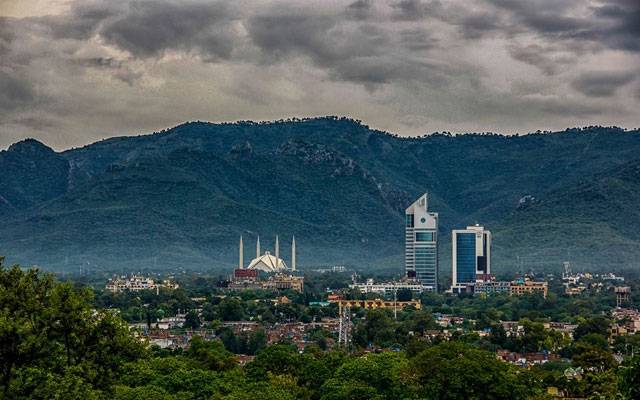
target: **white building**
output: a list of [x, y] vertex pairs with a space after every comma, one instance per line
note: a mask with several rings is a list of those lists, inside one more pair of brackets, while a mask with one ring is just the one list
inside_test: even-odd
[[424, 285], [430, 287], [431, 290], [437, 291], [438, 271], [438, 254], [437, 243], [438, 213], [428, 212], [428, 197], [427, 192], [406, 209], [405, 215], [406, 219], [405, 228], [405, 268], [407, 277], [411, 279], [417, 279]]
[[256, 257], [250, 262], [248, 266], [244, 267], [244, 248], [243, 239], [241, 235], [239, 246], [239, 262], [238, 269], [243, 269], [261, 271], [268, 273], [278, 273], [288, 271], [294, 272], [296, 269], [296, 248], [295, 237], [292, 238], [291, 251], [291, 267], [290, 269], [282, 258], [280, 258], [279, 238], [276, 235], [275, 248], [275, 255], [272, 255], [269, 251], [265, 251], [261, 256], [260, 251], [260, 240], [258, 236], [256, 246]]
[[399, 290], [406, 289], [410, 290], [415, 293], [421, 293], [425, 291], [433, 290], [430, 286], [426, 286], [416, 280], [411, 280], [396, 282], [397, 281], [375, 283], [373, 279], [367, 279], [365, 283], [354, 283], [349, 285], [349, 289], [358, 289], [362, 293], [374, 293], [390, 297]]
[[168, 280], [165, 280], [160, 283], [156, 282], [151, 278], [138, 275], [131, 275], [130, 277], [122, 276], [109, 279], [105, 287], [105, 289], [112, 292], [131, 291], [154, 290], [158, 290], [162, 287], [170, 289], [177, 289], [178, 285]]
[[465, 229], [452, 231], [452, 285], [451, 290], [454, 292], [464, 289], [468, 284], [473, 284], [478, 280], [485, 280], [487, 276], [491, 274], [491, 232], [478, 225], [473, 226], [469, 226]]
[[253, 259], [246, 269], [257, 270], [269, 273], [273, 273], [283, 271], [287, 269], [287, 266], [283, 260], [272, 255], [269, 251], [265, 251], [263, 255]]

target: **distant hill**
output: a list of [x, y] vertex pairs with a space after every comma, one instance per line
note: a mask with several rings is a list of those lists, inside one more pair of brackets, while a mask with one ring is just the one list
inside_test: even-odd
[[288, 258], [290, 236], [296, 234], [300, 265], [315, 266], [339, 263], [365, 268], [402, 267], [404, 207], [426, 190], [430, 193], [431, 209], [440, 213], [442, 269], [448, 269], [450, 229], [481, 222], [494, 233], [494, 266], [499, 272], [521, 268], [559, 268], [561, 261], [571, 259], [577, 268], [640, 268], [640, 236], [635, 228], [640, 222], [640, 131], [598, 127], [516, 136], [489, 134], [434, 134], [419, 138], [402, 138], [368, 128], [360, 122], [344, 118], [329, 117], [265, 123], [242, 122], [227, 124], [194, 122], [149, 135], [115, 138], [59, 153], [34, 140], [21, 141], [0, 154], [0, 253], [12, 261], [55, 269], [84, 267], [96, 269], [191, 268], [214, 270], [230, 269], [236, 261], [238, 236], [245, 235], [245, 254], [253, 255], [255, 237], [259, 232], [264, 249], [272, 247], [275, 234], [280, 233], [282, 254]]

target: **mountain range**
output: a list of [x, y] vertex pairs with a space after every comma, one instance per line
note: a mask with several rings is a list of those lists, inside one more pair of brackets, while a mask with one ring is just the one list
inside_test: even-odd
[[439, 213], [441, 270], [449, 269], [450, 230], [478, 223], [494, 232], [493, 267], [498, 273], [527, 269], [560, 269], [561, 261], [570, 260], [576, 269], [623, 269], [640, 268], [640, 131], [609, 127], [591, 127], [518, 135], [437, 133], [409, 139], [373, 129], [353, 119], [333, 117], [261, 122], [214, 123], [190, 122], [154, 134], [109, 139], [59, 153], [32, 138], [14, 144], [0, 154], [0, 253], [9, 261], [55, 270], [84, 268], [107, 270], [173, 269], [228, 270], [237, 263], [238, 239], [243, 234], [246, 258], [254, 252], [254, 241], [259, 233], [264, 249], [272, 248], [276, 233], [280, 235], [281, 252], [288, 263], [290, 238], [296, 236], [299, 267], [341, 264], [363, 268], [403, 270], [404, 210], [415, 198], [428, 191], [431, 210]]

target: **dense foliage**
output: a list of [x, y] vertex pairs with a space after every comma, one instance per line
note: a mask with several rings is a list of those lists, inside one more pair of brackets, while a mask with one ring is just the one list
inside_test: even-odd
[[[0, 399], [116, 399], [121, 400], [176, 399], [306, 399], [310, 400], [409, 399], [453, 400], [458, 399], [544, 399], [549, 386], [579, 396], [601, 399], [637, 399], [640, 380], [640, 357], [630, 357], [620, 366], [613, 358], [607, 335], [610, 321], [601, 315], [589, 313], [579, 317], [574, 342], [565, 342], [538, 322], [524, 320], [525, 332], [522, 337], [511, 338], [493, 324], [489, 336], [458, 335], [449, 341], [425, 339], [423, 333], [437, 328], [431, 310], [405, 310], [395, 319], [389, 310], [360, 311], [355, 315], [354, 352], [322, 351], [318, 345], [308, 345], [302, 353], [287, 342], [254, 348], [256, 359], [241, 367], [222, 331], [218, 339], [206, 340], [194, 335], [187, 350], [163, 350], [144, 346], [112, 308], [93, 307], [109, 297], [96, 298], [88, 287], [58, 282], [50, 275], [17, 267], [5, 268], [0, 265], [0, 364], [2, 368]], [[565, 379], [564, 372], [569, 364], [559, 361], [525, 369], [498, 360], [493, 352], [498, 348], [531, 351], [560, 351], [583, 371], [581, 379]], [[269, 311], [269, 300], [261, 305], [256, 293], [247, 292], [244, 298], [220, 298], [209, 310], [215, 318], [241, 318]], [[170, 310], [169, 302], [178, 307], [192, 307], [191, 290], [158, 296], [160, 304]], [[614, 344], [622, 350], [640, 344], [640, 338], [632, 336]], [[295, 303], [286, 305], [302, 311], [301, 318], [308, 308]], [[453, 300], [471, 308], [468, 298]], [[115, 298], [124, 303], [132, 299], [123, 295]], [[527, 300], [532, 304], [540, 300], [533, 297]]]

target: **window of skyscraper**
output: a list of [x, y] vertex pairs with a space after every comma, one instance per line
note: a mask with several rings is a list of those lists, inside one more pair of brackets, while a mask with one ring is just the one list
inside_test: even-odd
[[435, 240], [435, 233], [433, 232], [416, 232], [415, 236], [415, 240], [421, 242], [431, 242]]
[[414, 225], [414, 214], [406, 214], [406, 227], [413, 227]]

